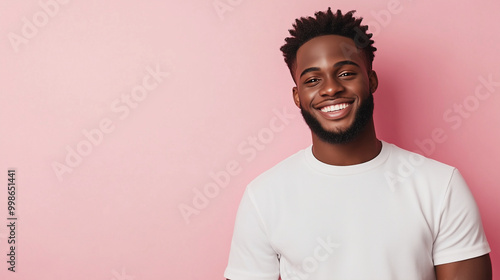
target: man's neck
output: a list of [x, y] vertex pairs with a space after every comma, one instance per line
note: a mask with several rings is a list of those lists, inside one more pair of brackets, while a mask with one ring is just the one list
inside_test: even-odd
[[326, 142], [319, 138], [314, 134], [312, 134], [313, 145], [312, 150], [314, 155], [318, 160], [327, 164], [334, 165], [343, 166], [359, 164], [370, 160], [376, 157], [381, 152], [382, 144], [376, 137], [374, 126], [373, 123], [368, 125], [353, 141], [342, 144], [334, 144]]

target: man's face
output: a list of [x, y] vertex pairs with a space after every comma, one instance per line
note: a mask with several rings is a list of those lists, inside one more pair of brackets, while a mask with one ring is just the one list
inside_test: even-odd
[[302, 45], [297, 52], [294, 76], [297, 86], [293, 88], [293, 95], [295, 103], [301, 110], [302, 115], [313, 133], [325, 142], [337, 144], [349, 142], [356, 138], [372, 119], [373, 111], [373, 98], [372, 94], [376, 89], [378, 83], [375, 71], [369, 71], [362, 51], [357, 49], [352, 39], [336, 35], [326, 35], [314, 38]]

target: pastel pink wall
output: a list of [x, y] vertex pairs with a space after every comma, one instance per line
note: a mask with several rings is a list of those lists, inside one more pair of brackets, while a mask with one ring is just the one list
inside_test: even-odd
[[192, 1], [30, 1], [0, 1], [0, 178], [4, 178], [0, 191], [0, 224], [7, 224], [7, 169], [16, 168], [17, 178], [16, 273], [9, 272], [7, 262], [9, 230], [5, 225], [0, 227], [0, 279], [115, 279], [221, 279], [226, 265], [236, 210], [244, 188], [252, 178], [294, 152], [310, 144], [310, 135], [291, 99], [292, 82], [279, 50], [294, 19], [331, 6], [346, 11], [354, 8], [371, 26], [378, 49], [374, 65], [381, 83], [376, 95], [376, 121], [379, 138], [458, 167], [467, 180], [480, 208], [485, 228], [491, 246], [495, 273], [500, 274], [500, 225], [498, 221], [500, 189], [500, 129], [500, 62], [498, 34], [500, 3], [496, 1], [413, 1], [409, 0], [293, 1], [200, 0]]

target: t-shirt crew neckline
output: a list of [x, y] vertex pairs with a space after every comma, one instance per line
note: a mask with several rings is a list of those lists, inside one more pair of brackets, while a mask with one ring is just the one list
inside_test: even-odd
[[311, 145], [305, 149], [305, 158], [308, 165], [315, 170], [330, 175], [349, 175], [358, 174], [370, 170], [379, 166], [387, 160], [391, 151], [391, 144], [381, 141], [382, 145], [382, 148], [379, 154], [374, 158], [366, 162], [354, 165], [342, 166], [333, 165], [327, 164], [318, 160], [313, 154]]

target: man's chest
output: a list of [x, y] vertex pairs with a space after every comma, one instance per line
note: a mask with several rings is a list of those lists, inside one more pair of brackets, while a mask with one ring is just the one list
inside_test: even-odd
[[354, 186], [350, 191], [326, 191], [320, 188], [310, 189], [306, 191], [299, 190], [294, 193], [287, 194], [288, 200], [281, 200], [277, 203], [269, 221], [268, 228], [270, 241], [275, 250], [287, 258], [289, 262], [299, 265], [307, 258], [320, 259], [338, 259], [338, 263], [350, 259], [390, 258], [396, 255], [406, 255], [432, 256], [432, 247], [434, 239], [434, 228], [435, 218], [427, 203], [421, 201], [422, 197], [416, 197], [411, 192], [407, 193], [380, 190], [367, 191], [368, 188]]

